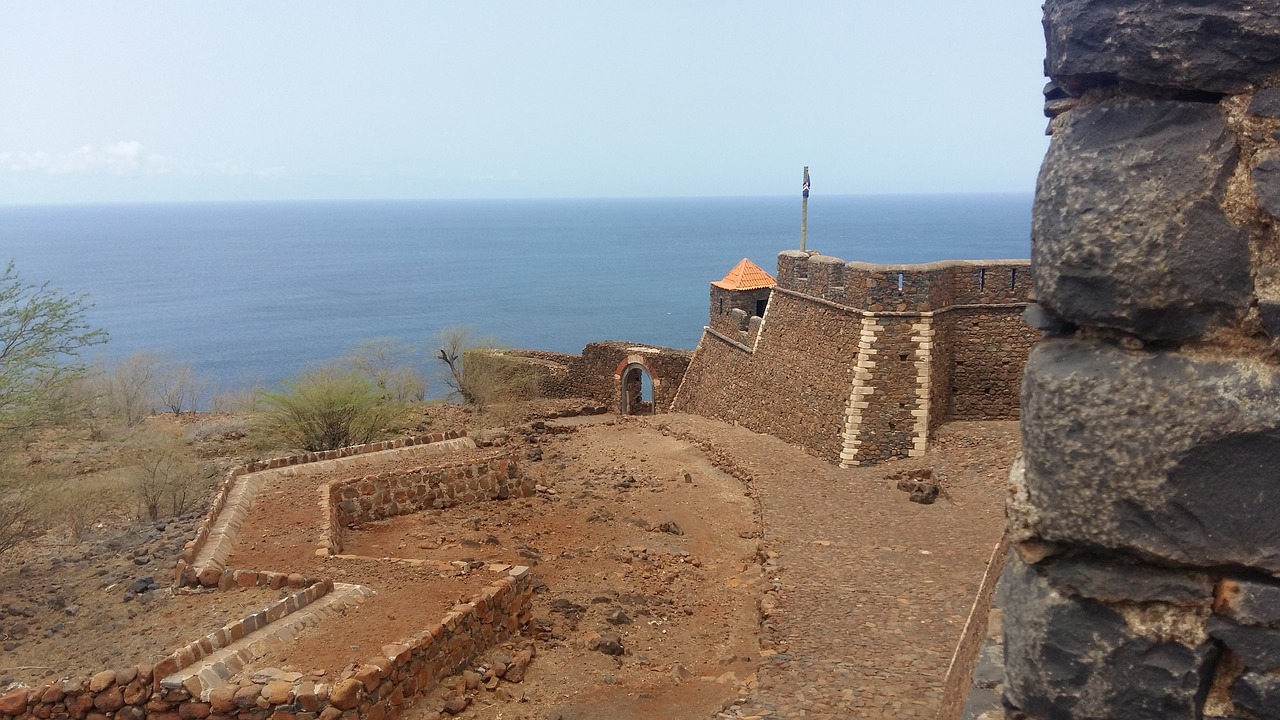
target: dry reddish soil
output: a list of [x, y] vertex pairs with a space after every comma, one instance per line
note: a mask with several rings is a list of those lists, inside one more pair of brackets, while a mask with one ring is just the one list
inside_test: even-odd
[[[185, 528], [155, 529], [164, 525], [129, 524], [122, 530], [101, 530], [91, 539], [75, 545], [52, 540], [14, 553], [0, 569], [0, 689], [17, 680], [34, 686], [43, 679], [157, 661], [174, 650], [226, 624], [261, 609], [281, 594], [264, 589], [235, 593], [174, 594], [167, 588], [173, 572], [170, 558], [186, 539]], [[182, 527], [194, 527], [195, 518], [190, 516]]]
[[[612, 718], [710, 718], [736, 700], [757, 697], [760, 664], [778, 661], [778, 642], [761, 636], [759, 601], [776, 584], [755, 487], [718, 469], [703, 452], [657, 422], [597, 416], [538, 422], [483, 436], [518, 451], [523, 469], [540, 485], [537, 496], [419, 513], [361, 526], [348, 533], [343, 557], [321, 558], [313, 553], [320, 528], [319, 484], [342, 476], [301, 476], [262, 489], [228, 566], [300, 573], [370, 586], [378, 595], [339, 617], [304, 631], [294, 644], [263, 659], [245, 672], [268, 666], [319, 674], [334, 682], [385, 645], [430, 626], [454, 604], [501, 576], [489, 566], [531, 565], [541, 581], [526, 636], [483, 656], [479, 668], [532, 642], [536, 655], [521, 684], [502, 683], [496, 691], [442, 686], [405, 715], [411, 718], [434, 718], [447, 700], [470, 699], [459, 718], [601, 720]], [[27, 625], [25, 637], [0, 654], [0, 691], [10, 682], [90, 672], [154, 658], [264, 604], [279, 593], [254, 590], [172, 597], [165, 589], [145, 590], [126, 603], [122, 588], [147, 573], [166, 586], [172, 557], [194, 530], [190, 519], [161, 526], [142, 525], [75, 546], [46, 541], [0, 559], [0, 649], [16, 621]], [[977, 425], [944, 436], [948, 464], [957, 467], [958, 495], [939, 499], [944, 506], [973, 497], [998, 498], [982, 513], [996, 516], [1003, 475], [1016, 440], [1006, 424]], [[752, 472], [784, 476], [804, 453], [788, 448], [752, 458]], [[681, 415], [679, 426], [714, 429], [715, 422]], [[526, 419], [567, 404], [542, 404], [516, 415]], [[961, 623], [967, 607], [950, 611]], [[926, 466], [928, 457], [900, 465]]]
[[[540, 581], [531, 636], [537, 638], [538, 657], [518, 691], [520, 711], [539, 718], [544, 710], [572, 703], [614, 705], [641, 701], [658, 716], [693, 717], [711, 715], [738, 692], [738, 678], [747, 678], [757, 657], [758, 525], [754, 502], [741, 482], [716, 469], [698, 450], [666, 434], [603, 416], [552, 421], [496, 437], [498, 444], [514, 446], [540, 488], [536, 496], [416, 513], [360, 526], [347, 533], [342, 556], [321, 559], [313, 552], [319, 531], [319, 485], [342, 476], [297, 476], [263, 489], [245, 523], [228, 567], [290, 571], [366, 585], [378, 594], [342, 616], [303, 631], [295, 642], [245, 669], [246, 676], [265, 667], [318, 673], [334, 680], [385, 645], [409, 636], [501, 576], [489, 567], [532, 565]], [[625, 655], [613, 656], [588, 648], [614, 633]], [[375, 474], [405, 465], [392, 462], [361, 467], [361, 474]], [[479, 701], [465, 717], [490, 717]], [[710, 687], [688, 679], [709, 677]]]

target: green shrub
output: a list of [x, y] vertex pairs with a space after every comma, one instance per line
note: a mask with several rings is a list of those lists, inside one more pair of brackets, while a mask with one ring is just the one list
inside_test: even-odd
[[403, 403], [390, 398], [373, 382], [354, 371], [347, 371], [334, 367], [323, 367], [308, 372], [296, 379], [284, 382], [284, 391], [263, 393], [258, 421], [263, 427], [276, 433], [291, 444], [309, 451], [326, 450], [370, 442], [381, 430], [404, 423], [407, 408]]

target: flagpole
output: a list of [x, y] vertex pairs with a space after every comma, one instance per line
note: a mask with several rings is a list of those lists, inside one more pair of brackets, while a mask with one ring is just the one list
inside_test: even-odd
[[805, 252], [807, 237], [807, 207], [808, 203], [810, 182], [808, 166], [804, 166], [803, 174], [802, 195], [802, 211], [800, 237], [800, 250]]

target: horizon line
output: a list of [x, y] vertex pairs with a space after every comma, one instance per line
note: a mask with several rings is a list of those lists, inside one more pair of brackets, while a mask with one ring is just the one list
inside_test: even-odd
[[[0, 200], [0, 208], [113, 206], [164, 205], [303, 204], [348, 203], [482, 202], [633, 201], [656, 200], [735, 200], [762, 199], [774, 200], [791, 196], [789, 194], [747, 194], [741, 195], [654, 195], [592, 196], [540, 196], [472, 197], [355, 198], [347, 197], [311, 198], [233, 199], [185, 199], [50, 201], [10, 202]], [[964, 191], [833, 193], [825, 195], [811, 195], [810, 199], [862, 197], [912, 197], [1034, 195], [1034, 189], [1023, 191]], [[796, 200], [800, 200], [800, 194], [795, 193]]]

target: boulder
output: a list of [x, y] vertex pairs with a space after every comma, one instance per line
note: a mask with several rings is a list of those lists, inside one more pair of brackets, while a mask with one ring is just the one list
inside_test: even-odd
[[617, 633], [607, 632], [601, 634], [597, 637], [592, 638], [588, 644], [588, 649], [614, 656], [620, 656], [624, 654], [625, 650], [620, 637]]
[[1280, 118], [1280, 88], [1264, 88], [1257, 91], [1250, 102], [1247, 111], [1251, 115], [1274, 118]]
[[1223, 618], [1215, 616], [1208, 621], [1208, 630], [1213, 637], [1221, 642], [1242, 660], [1246, 668], [1253, 671], [1262, 672], [1280, 671], [1280, 630], [1244, 626]]
[[1280, 219], [1280, 157], [1273, 153], [1261, 158], [1253, 169], [1251, 177], [1255, 196], [1260, 208], [1273, 218]]

